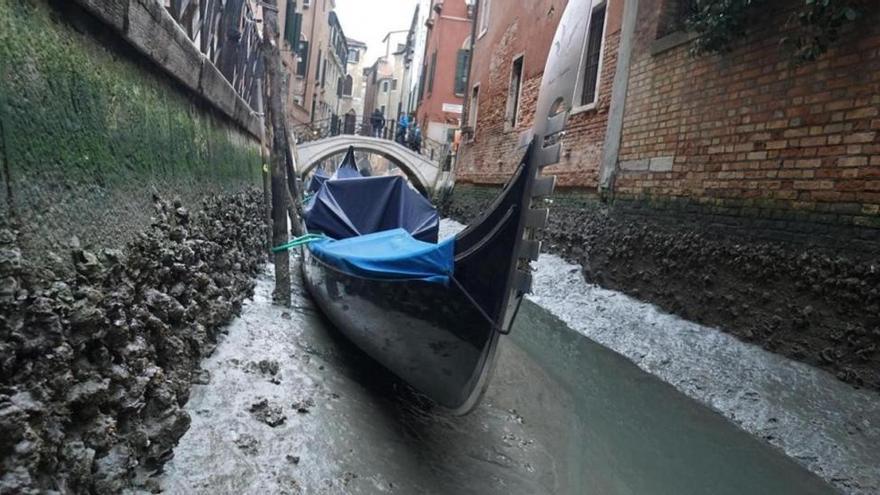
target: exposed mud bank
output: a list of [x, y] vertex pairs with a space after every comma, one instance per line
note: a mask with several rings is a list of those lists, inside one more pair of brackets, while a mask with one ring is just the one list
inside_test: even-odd
[[74, 244], [68, 253], [47, 253], [49, 268], [22, 257], [13, 225], [0, 225], [0, 474], [0, 493], [117, 493], [131, 485], [137, 470], [162, 464], [190, 424], [190, 416], [180, 407], [187, 401], [191, 384], [199, 379], [197, 366], [202, 357], [212, 352], [221, 326], [239, 313], [244, 299], [253, 293], [253, 277], [264, 254], [260, 191], [254, 189], [207, 199], [196, 214], [177, 201], [170, 203], [155, 197], [152, 225], [122, 250], [90, 251]]
[[[854, 385], [880, 390], [880, 256], [858, 259], [854, 256], [792, 244], [743, 240], [717, 235], [710, 225], [704, 229], [680, 228], [646, 217], [624, 216], [601, 204], [573, 206], [552, 204], [550, 224], [544, 235], [545, 249], [583, 267], [586, 280], [655, 304], [665, 310], [696, 322], [716, 327], [767, 349], [830, 371], [840, 379]], [[485, 206], [494, 189], [468, 187], [458, 187], [444, 209], [447, 216], [463, 222], [473, 219]]]

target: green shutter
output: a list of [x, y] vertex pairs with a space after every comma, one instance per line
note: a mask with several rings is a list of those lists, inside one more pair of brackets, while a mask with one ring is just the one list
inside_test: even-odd
[[463, 95], [466, 89], [466, 86], [468, 74], [469, 50], [463, 49], [459, 49], [457, 56], [456, 71], [455, 75], [454, 90], [455, 94]]
[[301, 29], [302, 15], [295, 12], [296, 4], [295, 0], [287, 0], [287, 9], [285, 19], [285, 26], [284, 37], [291, 49], [295, 50], [298, 45]]

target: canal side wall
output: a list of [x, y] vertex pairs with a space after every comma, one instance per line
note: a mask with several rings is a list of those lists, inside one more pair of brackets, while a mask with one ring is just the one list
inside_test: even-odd
[[[880, 390], [880, 266], [878, 230], [864, 227], [838, 227], [850, 230], [827, 231], [821, 224], [806, 222], [799, 218], [777, 218], [772, 229], [763, 218], [748, 217], [738, 210], [692, 208], [688, 203], [649, 204], [627, 200], [603, 201], [595, 194], [574, 189], [562, 189], [549, 200], [550, 225], [543, 235], [543, 251], [560, 255], [582, 267], [585, 280], [657, 305], [663, 310], [724, 331], [769, 350], [824, 369], [850, 384]], [[475, 219], [501, 189], [494, 186], [457, 185], [450, 200], [442, 207], [446, 215], [464, 223]]]
[[[34, 260], [69, 244], [74, 236], [85, 246], [119, 248], [134, 238], [150, 222], [153, 189], [169, 197], [178, 196], [191, 206], [214, 194], [260, 183], [260, 148], [251, 114], [238, 110], [247, 117], [234, 118], [236, 95], [224, 80], [199, 85], [200, 78], [208, 79], [196, 49], [185, 58], [162, 33], [177, 27], [160, 22], [163, 16], [136, 15], [137, 8], [129, 7], [129, 32], [149, 32], [154, 41], [164, 43], [168, 66], [158, 65], [104, 22], [71, 2], [47, 2], [43, 0], [0, 0], [0, 66], [0, 140], [4, 187], [0, 188], [0, 210], [17, 223], [23, 251]], [[180, 82], [184, 79], [194, 81], [200, 92]], [[86, 2], [110, 9], [110, 2]], [[212, 89], [226, 87], [229, 92]]]
[[823, 225], [880, 227], [880, 10], [866, 6], [864, 17], [841, 29], [840, 39], [815, 61], [798, 63], [782, 40], [794, 37], [793, 9], [804, 4], [796, 1], [771, 2], [750, 22], [748, 35], [736, 40], [728, 53], [695, 56], [690, 53], [692, 36], [680, 30], [664, 36], [664, 9], [675, 3], [667, 0], [644, 0], [639, 3], [617, 165], [609, 193], [620, 199], [689, 203], [695, 208], [711, 209], [720, 206], [771, 221], [788, 216], [797, 216]]
[[[747, 36], [735, 41], [730, 51], [715, 55], [691, 55], [693, 35], [680, 29], [684, 22], [674, 14], [679, 2], [667, 0], [608, 1], [597, 102], [587, 109], [574, 103], [559, 163], [549, 168], [561, 186], [595, 191], [607, 197], [647, 205], [674, 204], [712, 216], [718, 208], [763, 218], [771, 227], [781, 218], [795, 218], [828, 226], [829, 232], [844, 226], [880, 228], [880, 11], [868, 9], [862, 18], [842, 29], [840, 39], [817, 60], [798, 64], [781, 39], [794, 36], [791, 18], [798, 1], [789, 0], [762, 7], [760, 18], [753, 19]], [[457, 157], [456, 182], [480, 185], [502, 184], [519, 161], [516, 151], [520, 135], [533, 125], [535, 106], [551, 39], [561, 15], [551, 2], [518, 2], [491, 21], [488, 31], [474, 44], [470, 85], [479, 87], [478, 102], [468, 102], [476, 112], [474, 131], [463, 141]], [[525, 76], [520, 104], [520, 121], [514, 128], [506, 122], [512, 62], [520, 53], [525, 55]], [[623, 18], [631, 22], [629, 30], [623, 29]]]
[[[0, 0], [0, 227], [0, 493], [118, 493], [135, 484], [135, 476], [159, 468], [189, 426], [190, 416], [183, 410], [192, 382], [207, 380], [197, 368], [253, 289], [253, 279], [265, 257], [259, 145], [250, 113], [234, 113], [241, 103], [220, 98], [235, 93], [222, 81], [203, 84], [211, 71], [196, 57], [193, 65], [162, 66], [114, 29], [150, 34], [140, 38], [167, 55], [184, 53], [165, 36], [171, 28], [160, 4], [149, 0], [79, 2], [102, 7], [109, 20], [95, 17], [68, 1]], [[127, 23], [113, 24], [120, 11], [129, 15]], [[184, 79], [200, 84], [195, 90]]]

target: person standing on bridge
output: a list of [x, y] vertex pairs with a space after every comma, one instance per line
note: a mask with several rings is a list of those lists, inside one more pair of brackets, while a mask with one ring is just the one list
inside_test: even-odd
[[420, 128], [416, 122], [414, 122], [410, 133], [409, 142], [409, 147], [414, 151], [419, 154], [421, 154], [422, 137]]
[[381, 138], [385, 124], [385, 120], [383, 115], [381, 111], [377, 107], [373, 112], [370, 119], [372, 130], [372, 135], [377, 138]]
[[409, 115], [405, 113], [401, 113], [399, 118], [396, 132], [395, 141], [400, 144], [406, 146], [407, 132], [410, 126], [410, 119]]

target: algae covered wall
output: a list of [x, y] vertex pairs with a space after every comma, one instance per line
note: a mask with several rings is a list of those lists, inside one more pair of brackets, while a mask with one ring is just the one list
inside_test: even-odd
[[75, 235], [84, 246], [121, 247], [149, 223], [154, 189], [169, 197], [178, 196], [188, 204], [198, 204], [203, 197], [259, 183], [260, 171], [259, 143], [254, 137], [166, 75], [98, 21], [70, 2], [36, 0], [0, 0], [0, 152], [4, 184], [0, 191], [0, 206], [5, 217], [12, 218], [20, 231], [20, 245], [27, 255], [68, 246]]
[[[203, 98], [174, 81], [163, 68], [146, 59], [109, 28], [68, 0], [0, 0], [0, 379], [0, 493], [120, 493], [129, 486], [147, 487], [191, 422], [184, 406], [192, 383], [208, 380], [198, 366], [253, 291], [253, 278], [265, 260], [264, 214], [260, 182], [260, 148], [251, 126], [239, 124]], [[144, 32], [155, 32], [154, 19], [144, 17]]]

